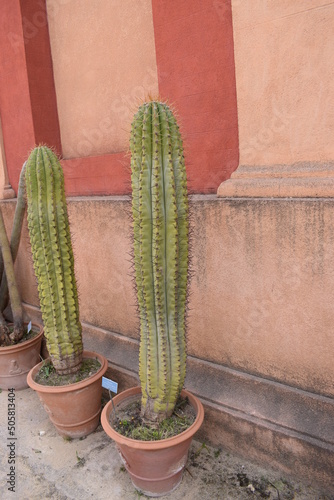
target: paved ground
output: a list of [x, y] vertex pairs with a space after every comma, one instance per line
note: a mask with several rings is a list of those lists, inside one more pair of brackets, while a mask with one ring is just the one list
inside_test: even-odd
[[[130, 500], [142, 497], [134, 488], [120, 460], [114, 444], [105, 434], [100, 425], [93, 434], [82, 440], [66, 441], [57, 434], [41, 405], [37, 396], [31, 389], [23, 390], [15, 393], [15, 440], [10, 437], [8, 427], [8, 393], [4, 390], [0, 395], [0, 418], [2, 422], [0, 436], [0, 499], [5, 500], [42, 500], [50, 498], [57, 500], [77, 499], [82, 500]], [[165, 499], [174, 500], [197, 500], [266, 498], [284, 500], [334, 500], [334, 495], [325, 495], [311, 485], [288, 480], [279, 474], [243, 461], [222, 450], [215, 449], [195, 440], [192, 446], [188, 464], [181, 484], [178, 489]], [[15, 492], [8, 490], [11, 484], [6, 482], [11, 467], [15, 466]]]

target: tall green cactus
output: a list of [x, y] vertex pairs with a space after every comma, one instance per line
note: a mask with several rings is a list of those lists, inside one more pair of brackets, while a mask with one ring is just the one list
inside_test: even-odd
[[55, 154], [45, 146], [39, 146], [34, 149], [29, 157], [26, 167], [26, 183], [28, 206], [28, 226], [32, 251], [34, 267], [38, 283], [38, 288], [47, 345], [54, 367], [59, 374], [74, 373], [81, 367], [83, 346], [82, 341], [82, 328], [79, 319], [79, 313], [77, 289], [74, 271], [74, 262], [64, 188], [64, 181], [62, 168]]
[[153, 101], [142, 104], [133, 120], [130, 143], [131, 157], [132, 207], [134, 239], [134, 253], [135, 275], [140, 321], [140, 355], [139, 370], [142, 392], [142, 415], [145, 420], [151, 422], [158, 422], [171, 415], [184, 383], [186, 368], [186, 343], [185, 336], [189, 249], [189, 230], [187, 184], [181, 135], [176, 121], [171, 110], [166, 104]]

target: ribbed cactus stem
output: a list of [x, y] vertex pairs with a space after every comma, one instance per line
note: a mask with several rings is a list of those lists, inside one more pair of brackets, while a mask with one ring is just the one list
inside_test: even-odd
[[[18, 187], [17, 200], [14, 217], [11, 235], [11, 239], [10, 246], [12, 257], [13, 263], [15, 263], [16, 258], [18, 251], [21, 236], [22, 228], [26, 205], [25, 192], [26, 194], [25, 183], [25, 173], [26, 161], [23, 165], [20, 175], [19, 183]], [[8, 302], [8, 287], [6, 273], [1, 273], [2, 277], [0, 289], [0, 309], [1, 313], [6, 307]]]
[[2, 345], [7, 345], [11, 343], [16, 343], [22, 339], [24, 333], [23, 326], [23, 312], [22, 305], [16, 281], [12, 256], [1, 210], [0, 211], [0, 244], [4, 266], [4, 271], [6, 275], [10, 297], [12, 310], [14, 327], [13, 332], [9, 334], [9, 332], [4, 322], [2, 315], [0, 317], [0, 341]]
[[74, 271], [74, 262], [64, 188], [64, 181], [62, 168], [55, 154], [45, 146], [41, 146], [34, 149], [27, 162], [26, 171], [26, 183], [28, 206], [28, 226], [32, 251], [34, 268], [38, 283], [39, 298], [48, 350], [54, 366], [58, 373], [62, 374], [75, 372], [80, 368], [83, 348], [82, 341], [82, 329], [79, 317], [79, 311], [77, 289]]
[[135, 276], [140, 319], [140, 355], [139, 372], [142, 390], [142, 414], [145, 419], [151, 422], [161, 421], [172, 413], [184, 383], [186, 367], [185, 326], [188, 268], [188, 241], [189, 231], [187, 185], [181, 137], [177, 123], [169, 107], [163, 103], [152, 101], [142, 105], [135, 116], [132, 125], [130, 146], [131, 152], [132, 188], [132, 209], [133, 219]]

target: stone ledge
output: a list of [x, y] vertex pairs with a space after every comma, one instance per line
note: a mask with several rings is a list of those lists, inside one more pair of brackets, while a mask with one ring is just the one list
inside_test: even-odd
[[208, 402], [202, 399], [205, 409], [205, 417], [203, 426], [196, 436], [197, 439], [206, 441], [225, 450], [228, 450], [247, 460], [273, 468], [293, 478], [299, 477], [319, 486], [329, 493], [334, 493], [334, 452], [332, 447], [311, 439], [307, 439], [300, 434], [285, 430], [278, 426], [260, 421], [249, 416], [245, 417], [242, 413]]
[[333, 445], [334, 453], [334, 399], [304, 391], [284, 384], [248, 374], [206, 361], [188, 357], [187, 376], [186, 384], [188, 389], [206, 400], [229, 410], [235, 410], [243, 414], [245, 418], [252, 418], [262, 423], [267, 422], [281, 427], [287, 431], [292, 431], [329, 445]]
[[221, 183], [217, 191], [218, 197], [300, 197], [334, 197], [334, 162], [319, 163], [314, 162], [299, 162], [289, 165], [251, 166], [245, 165], [241, 165], [232, 175], [230, 179]]
[[[229, 449], [246, 458], [275, 467], [291, 475], [313, 476], [315, 481], [322, 486], [330, 485], [334, 474], [334, 399], [315, 394], [203, 360], [188, 356], [187, 369], [186, 388], [201, 398], [205, 406], [206, 416], [204, 425], [199, 435], [214, 445]], [[110, 364], [108, 375], [118, 381], [120, 391], [138, 383], [138, 357], [139, 341], [134, 339], [87, 324], [83, 322], [83, 333], [85, 349], [94, 350], [106, 356]], [[25, 309], [33, 321], [40, 321], [40, 311], [35, 307], [25, 304]]]

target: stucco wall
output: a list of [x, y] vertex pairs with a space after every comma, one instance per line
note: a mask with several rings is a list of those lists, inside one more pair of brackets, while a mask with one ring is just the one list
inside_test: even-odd
[[[333, 314], [331, 298], [334, 294], [334, 279], [332, 267], [334, 248], [330, 225], [334, 203], [330, 200], [262, 200], [220, 200], [210, 197], [193, 197], [193, 265], [194, 277], [191, 284], [188, 342], [188, 353], [192, 356], [324, 395], [333, 395], [333, 382], [334, 372], [332, 358], [334, 339], [332, 332]], [[132, 288], [130, 255], [131, 247], [128, 201], [122, 198], [75, 198], [68, 201], [75, 254], [82, 321], [134, 339], [138, 339], [138, 325], [136, 317], [134, 292]], [[24, 300], [30, 304], [39, 305], [31, 265], [28, 237], [25, 230], [19, 254], [18, 271]], [[3, 208], [8, 212], [9, 205], [6, 201]]]
[[49, 29], [63, 153], [64, 157], [68, 158], [123, 151], [128, 149], [128, 137], [133, 112], [138, 102], [150, 93], [154, 96], [158, 91], [151, 0], [145, 0], [93, 0], [73, 0], [69, 2], [56, 3], [52, 0], [47, 0]]
[[332, 111], [334, 104], [334, 44], [333, 40], [334, 18], [334, 4], [324, 0], [302, 0], [298, 1], [280, 0], [273, 2], [266, 0], [253, 0], [249, 3], [242, 0], [232, 0], [239, 130], [240, 152], [240, 165], [251, 165], [291, 164], [299, 161], [325, 161], [334, 159], [334, 144], [332, 140], [332, 133], [334, 126], [334, 115]]

